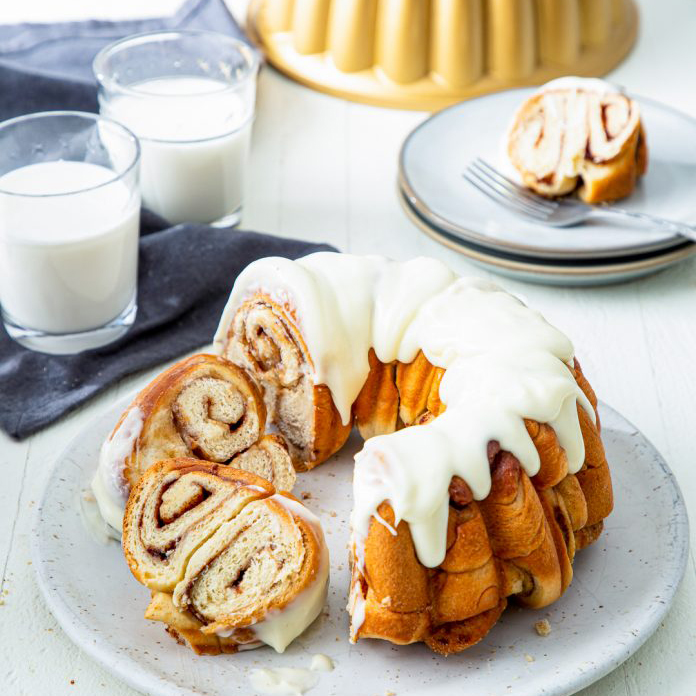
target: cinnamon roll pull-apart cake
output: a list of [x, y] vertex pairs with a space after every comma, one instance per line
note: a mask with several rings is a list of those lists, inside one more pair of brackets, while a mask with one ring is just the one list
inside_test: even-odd
[[638, 105], [633, 100], [604, 81], [584, 78], [561, 78], [547, 83], [518, 109], [508, 134], [507, 151], [510, 161], [519, 173], [525, 185], [540, 195], [553, 197], [575, 192], [587, 203], [598, 203], [626, 197], [633, 191], [638, 177], [647, 170], [647, 147]]
[[120, 533], [124, 508], [131, 488], [151, 465], [165, 458], [191, 457], [232, 466], [253, 472], [269, 480], [278, 490], [290, 491], [295, 483], [295, 473], [284, 439], [276, 434], [265, 435], [266, 411], [262, 395], [253, 379], [237, 366], [218, 356], [201, 354], [180, 361], [157, 377], [139, 393], [123, 414], [101, 449], [98, 469], [91, 484], [102, 516], [109, 525]]
[[129, 566], [135, 578], [153, 592], [145, 618], [164, 623], [171, 636], [200, 654], [230, 653], [267, 644], [280, 653], [315, 620], [325, 605], [329, 573], [329, 557], [319, 520], [296, 499], [276, 491], [268, 481], [252, 473], [228, 466], [187, 458], [163, 460], [150, 467], [132, 488], [124, 516], [122, 545]]
[[574, 553], [596, 540], [613, 505], [611, 481], [602, 443], [594, 393], [583, 375], [569, 339], [523, 303], [492, 283], [459, 277], [439, 261], [422, 257], [401, 264], [382, 258], [320, 253], [295, 261], [272, 257], [252, 263], [237, 279], [214, 341], [217, 352], [249, 371], [261, 386], [271, 422], [285, 435], [298, 468], [312, 469], [341, 447], [354, 423], [367, 441], [356, 457], [351, 524], [352, 581], [350, 591], [351, 639], [380, 638], [399, 644], [422, 641], [441, 654], [461, 651], [480, 640], [496, 622], [510, 597], [535, 609], [556, 601], [571, 583]]

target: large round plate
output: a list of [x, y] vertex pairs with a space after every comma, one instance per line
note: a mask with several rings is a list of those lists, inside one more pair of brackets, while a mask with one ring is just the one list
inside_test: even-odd
[[[310, 492], [309, 506], [322, 518], [332, 559], [332, 577], [327, 612], [281, 656], [267, 648], [221, 657], [198, 657], [169, 638], [161, 626], [142, 619], [149, 593], [131, 577], [116, 541], [105, 545], [97, 542], [82, 522], [79, 503], [82, 490], [94, 470], [99, 445], [128, 401], [124, 398], [90, 425], [59, 455], [38, 511], [33, 542], [33, 560], [44, 599], [69, 637], [85, 652], [120, 679], [143, 692], [159, 696], [229, 696], [252, 693], [246, 674], [253, 667], [308, 667], [311, 653], [326, 653], [335, 660], [335, 671], [321, 674], [314, 693], [348, 696], [389, 691], [420, 696], [515, 694], [519, 696], [559, 696], [574, 693], [618, 666], [651, 635], [668, 609], [684, 571], [688, 548], [688, 522], [678, 485], [662, 458], [637, 430], [609, 407], [600, 406], [606, 450], [612, 467], [616, 506], [598, 543], [577, 555], [573, 584], [562, 599], [544, 611], [510, 608], [482, 643], [457, 656], [442, 659], [421, 645], [398, 647], [382, 641], [363, 640], [353, 647], [347, 640], [346, 591], [348, 585], [347, 544], [353, 452], [361, 445], [354, 436], [341, 453], [313, 472], [299, 476], [298, 490]], [[553, 632], [545, 639], [534, 633], [533, 622], [548, 617]]]
[[[436, 114], [417, 127], [405, 140], [399, 161], [399, 184], [410, 203], [429, 223], [463, 239], [481, 246], [527, 256], [549, 258], [601, 258], [666, 249], [683, 241], [671, 232], [628, 223], [599, 220], [575, 227], [559, 229], [529, 222], [509, 212], [483, 195], [462, 177], [462, 171], [472, 159], [479, 156], [502, 169], [512, 168], [504, 160], [503, 139], [516, 108], [535, 90], [518, 89], [485, 96], [455, 105]], [[641, 178], [633, 194], [619, 203], [620, 207], [688, 223], [696, 223], [696, 120], [652, 100], [634, 97], [639, 103], [646, 130], [650, 160], [647, 174]]]
[[412, 206], [400, 191], [398, 197], [407, 216], [421, 231], [436, 241], [462, 254], [475, 265], [503, 276], [527, 282], [556, 286], [596, 286], [626, 282], [653, 274], [690, 258], [696, 254], [696, 243], [685, 241], [678, 245], [664, 250], [624, 257], [611, 257], [602, 261], [587, 259], [535, 259], [481, 246], [464, 240], [459, 236], [430, 224]]

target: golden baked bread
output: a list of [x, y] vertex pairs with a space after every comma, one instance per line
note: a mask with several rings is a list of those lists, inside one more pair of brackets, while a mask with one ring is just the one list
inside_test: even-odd
[[[354, 636], [384, 638], [397, 643], [426, 642], [434, 651], [444, 654], [461, 651], [479, 641], [495, 623], [511, 595], [523, 605], [538, 609], [555, 601], [570, 586], [574, 553], [596, 539], [602, 531], [603, 520], [612, 510], [613, 502], [610, 476], [598, 428], [578, 410], [587, 456], [578, 474], [568, 474], [566, 457], [551, 426], [525, 419], [525, 426], [542, 461], [539, 472], [530, 479], [513, 455], [501, 450], [499, 443], [490, 443], [488, 450], [492, 482], [488, 496], [476, 502], [464, 480], [454, 478], [450, 486], [446, 557], [436, 568], [425, 568], [417, 559], [408, 526], [403, 520], [396, 527], [398, 534], [394, 537], [384, 525], [372, 519], [364, 553], [364, 569], [353, 564], [352, 601], [363, 604], [364, 620]], [[594, 407], [597, 402], [576, 361], [573, 373]], [[386, 501], [377, 512], [390, 525], [394, 525], [394, 512]], [[404, 390], [417, 385], [423, 376], [414, 376], [403, 385]], [[433, 417], [428, 410], [417, 419], [419, 425]], [[431, 394], [431, 404], [437, 412], [443, 405]]]
[[263, 476], [280, 490], [291, 490], [295, 481], [295, 473], [284, 439], [277, 434], [265, 435], [266, 411], [262, 396], [253, 379], [237, 366], [218, 356], [201, 354], [182, 360], [160, 374], [138, 394], [123, 414], [102, 448], [99, 467], [92, 486], [103, 516], [112, 527], [120, 531], [122, 512], [130, 489], [152, 464], [167, 458], [190, 457], [231, 465]]
[[160, 461], [151, 466], [133, 487], [125, 510], [122, 541], [125, 557], [135, 578], [153, 592], [145, 618], [166, 623], [168, 633], [200, 654], [216, 654], [268, 644], [280, 652], [315, 619], [324, 606], [328, 577], [328, 555], [318, 518], [288, 494], [278, 494], [270, 483], [253, 473], [188, 457]]
[[634, 190], [637, 179], [647, 171], [647, 144], [638, 106], [634, 100], [598, 79], [562, 78], [546, 84], [518, 109], [508, 135], [507, 151], [512, 164], [518, 171], [525, 185], [537, 193], [549, 197], [565, 195], [575, 191], [586, 203], [600, 203], [626, 197]]
[[285, 435], [298, 470], [318, 466], [343, 445], [354, 423], [367, 442], [356, 458], [352, 531], [351, 638], [382, 638], [398, 644], [422, 641], [441, 654], [456, 653], [479, 641], [496, 622], [510, 597], [529, 607], [543, 607], [557, 600], [571, 583], [574, 553], [597, 538], [613, 505], [611, 479], [600, 436], [595, 396], [581, 370], [568, 339], [520, 302], [492, 284], [460, 278], [433, 259], [417, 259], [401, 264], [379, 258], [320, 253], [295, 261], [265, 259], [253, 264], [237, 280], [216, 336], [216, 350], [245, 369], [261, 384], [270, 420]]

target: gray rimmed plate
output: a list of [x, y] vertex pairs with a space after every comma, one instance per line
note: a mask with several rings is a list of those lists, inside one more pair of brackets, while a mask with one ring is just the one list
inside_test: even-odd
[[[308, 506], [321, 517], [332, 559], [330, 592], [326, 612], [281, 656], [266, 648], [218, 657], [199, 657], [170, 639], [161, 626], [142, 618], [150, 594], [130, 576], [118, 543], [99, 544], [81, 521], [79, 495], [95, 469], [99, 445], [130, 400], [124, 397], [82, 430], [57, 459], [41, 500], [32, 537], [33, 563], [44, 599], [69, 637], [100, 665], [131, 686], [153, 696], [230, 696], [254, 693], [247, 678], [254, 667], [308, 667], [311, 653], [325, 653], [335, 660], [335, 671], [319, 675], [319, 685], [311, 693], [343, 696], [394, 691], [401, 696], [498, 696], [504, 692], [523, 696], [568, 696], [595, 681], [623, 662], [653, 633], [667, 612], [685, 570], [688, 551], [688, 520], [678, 484], [661, 456], [635, 427], [606, 405], [600, 405], [604, 441], [614, 481], [615, 508], [599, 541], [576, 556], [572, 586], [558, 602], [540, 612], [511, 607], [481, 643], [461, 654], [444, 658], [419, 645], [397, 647], [383, 641], [362, 640], [356, 645], [348, 644], [346, 606], [349, 570], [346, 560], [353, 454], [361, 445], [355, 436], [332, 460], [299, 478], [298, 490], [309, 492]], [[553, 631], [547, 639], [535, 634], [533, 623], [547, 617]]]
[[[461, 174], [467, 163], [478, 156], [505, 170], [511, 169], [504, 156], [504, 137], [515, 109], [535, 90], [519, 89], [489, 95], [461, 103], [437, 113], [418, 126], [405, 140], [399, 157], [399, 186], [411, 206], [430, 224], [464, 241], [481, 247], [534, 258], [557, 259], [602, 259], [667, 250], [680, 245], [683, 240], [667, 231], [616, 221], [596, 221], [577, 227], [558, 229], [525, 221], [492, 202], [464, 180]], [[633, 194], [619, 203], [622, 207], [692, 224], [696, 221], [696, 120], [671, 108], [649, 99], [634, 97], [639, 103], [647, 135], [649, 154], [648, 172], [639, 182]]]
[[598, 286], [626, 282], [648, 276], [686, 260], [696, 255], [696, 243], [682, 240], [679, 245], [662, 250], [620, 257], [612, 257], [603, 260], [583, 259], [555, 259], [535, 258], [514, 254], [464, 241], [461, 237], [431, 224], [416, 211], [402, 192], [398, 192], [399, 201], [411, 222], [429, 237], [463, 255], [470, 261], [480, 267], [506, 277], [539, 284], [558, 286]]

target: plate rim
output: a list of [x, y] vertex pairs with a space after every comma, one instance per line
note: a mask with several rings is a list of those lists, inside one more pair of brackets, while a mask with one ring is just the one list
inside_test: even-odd
[[[536, 87], [520, 87], [483, 95], [451, 105], [430, 115], [411, 130], [403, 141], [398, 154], [397, 181], [399, 190], [413, 208], [426, 220], [464, 241], [495, 250], [500, 250], [525, 256], [557, 260], [564, 259], [608, 259], [625, 255], [665, 251], [682, 243], [683, 237], [675, 235], [659, 242], [620, 247], [613, 247], [598, 253], [591, 250], [583, 251], [572, 251], [557, 248], [532, 246], [528, 244], [498, 241], [469, 228], [457, 225], [436, 213], [419, 197], [408, 177], [405, 161], [406, 149], [413, 138], [432, 121], [449, 111], [477, 101], [495, 97], [504, 94], [533, 92]], [[696, 118], [658, 100], [628, 92], [625, 92], [632, 98], [639, 102], [648, 103], [653, 107], [667, 112], [690, 123], [696, 133]]]
[[595, 264], [583, 266], [554, 266], [552, 260], [543, 259], [544, 263], [535, 263], [533, 258], [505, 258], [486, 254], [484, 249], [477, 249], [473, 243], [452, 239], [447, 231], [438, 229], [420, 216], [403, 193], [399, 193], [399, 201], [410, 222], [414, 224], [418, 230], [434, 240], [476, 262], [510, 271], [524, 273], [532, 273], [549, 278], [558, 279], [566, 278], [587, 279], [599, 279], [606, 276], [624, 273], [645, 274], [662, 270], [672, 265], [691, 258], [696, 252], [696, 242], [688, 243], [676, 249], [667, 249], [641, 259], [621, 263], [620, 259], [611, 259], [604, 263], [598, 260]]
[[[83, 434], [113, 411], [126, 406], [134, 394], [129, 393], [117, 399], [107, 408], [96, 414], [71, 438], [54, 459], [43, 485], [39, 504], [34, 512], [31, 534], [30, 553], [36, 581], [45, 605], [72, 643], [98, 665], [122, 683], [151, 696], [199, 696], [200, 692], [176, 685], [155, 674], [131, 659], [123, 657], [106, 638], [95, 632], [89, 636], [84, 629], [86, 623], [57, 592], [50, 591], [47, 575], [48, 569], [41, 553], [39, 531], [43, 509], [50, 491], [50, 485], [60, 465]], [[648, 437], [618, 411], [599, 399], [598, 408], [608, 411], [641, 436], [649, 453], [673, 489], [677, 501], [675, 527], [681, 534], [675, 534], [674, 557], [677, 561], [676, 580], [667, 590], [664, 603], [659, 606], [641, 632], [623, 645], [601, 667], [578, 674], [571, 687], [561, 686], [546, 692], [549, 696], [571, 696], [607, 675], [634, 654], [654, 633], [671, 608], [684, 577], [689, 558], [690, 528], [686, 504], [677, 479], [664, 458]]]

